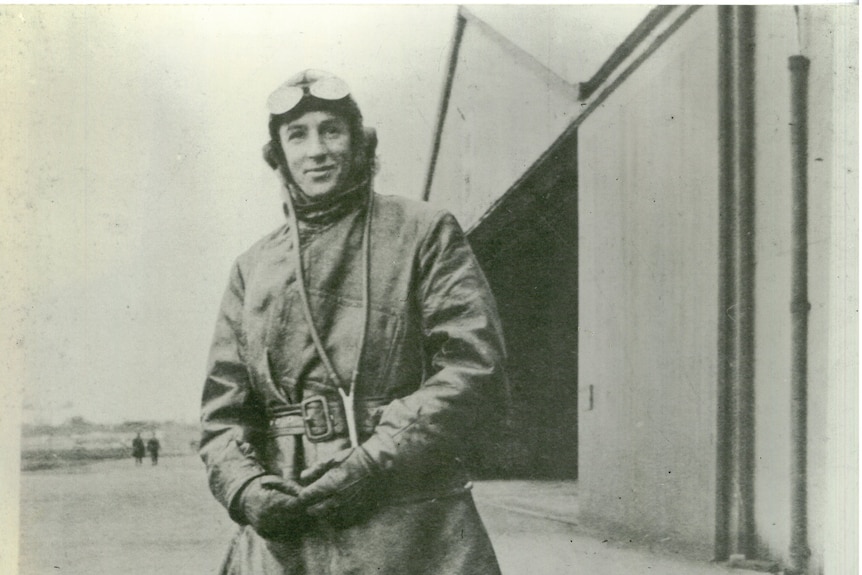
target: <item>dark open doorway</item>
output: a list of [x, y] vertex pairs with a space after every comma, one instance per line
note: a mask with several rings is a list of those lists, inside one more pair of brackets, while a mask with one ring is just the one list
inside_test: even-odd
[[577, 204], [574, 144], [564, 161], [554, 160], [554, 168], [518, 184], [470, 234], [470, 239], [497, 299], [509, 351], [508, 371], [512, 394], [512, 409], [507, 436], [491, 451], [505, 467], [495, 474], [514, 477], [576, 479], [578, 472], [578, 394], [577, 371], [578, 310], [577, 287]]

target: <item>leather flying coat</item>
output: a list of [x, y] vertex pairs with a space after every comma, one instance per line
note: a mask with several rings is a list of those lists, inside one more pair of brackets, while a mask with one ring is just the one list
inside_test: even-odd
[[[372, 398], [381, 406], [368, 416], [373, 419], [360, 436], [361, 444], [377, 465], [383, 506], [358, 524], [342, 528], [317, 519], [307, 531], [288, 541], [269, 541], [258, 536], [250, 526], [240, 526], [221, 571], [226, 574], [385, 574], [498, 575], [495, 556], [470, 494], [459, 457], [471, 434], [504, 395], [504, 347], [499, 319], [489, 287], [454, 216], [404, 198], [374, 195], [370, 244], [370, 301], [366, 341], [355, 392], [358, 405]], [[252, 479], [267, 473], [297, 479], [302, 471], [350, 446], [346, 436], [314, 442], [303, 435], [272, 436], [267, 412], [318, 394], [337, 400], [338, 394], [315, 350], [301, 306], [288, 223], [250, 247], [234, 264], [219, 313], [203, 392], [201, 456], [206, 464], [211, 491], [239, 524], [244, 520], [234, 509], [238, 492]], [[350, 381], [363, 322], [361, 245], [366, 201], [362, 199], [320, 221], [300, 221], [301, 253], [309, 302], [323, 344], [342, 380]]]

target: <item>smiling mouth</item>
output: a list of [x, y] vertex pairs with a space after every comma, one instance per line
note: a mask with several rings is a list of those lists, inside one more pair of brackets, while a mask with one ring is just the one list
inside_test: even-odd
[[306, 174], [307, 173], [314, 175], [322, 175], [330, 172], [334, 170], [334, 166], [328, 166], [326, 167], [322, 167], [314, 168], [306, 170]]

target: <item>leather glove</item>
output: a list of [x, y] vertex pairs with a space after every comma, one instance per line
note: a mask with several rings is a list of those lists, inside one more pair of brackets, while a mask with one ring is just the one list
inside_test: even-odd
[[242, 515], [260, 536], [269, 539], [287, 539], [298, 536], [307, 529], [310, 519], [307, 515], [297, 496], [301, 488], [296, 482], [273, 475], [265, 475], [254, 479], [243, 488], [239, 498], [239, 509]]
[[362, 446], [343, 450], [330, 459], [304, 471], [299, 479], [307, 485], [300, 493], [298, 498], [301, 504], [306, 507], [309, 515], [325, 519], [338, 526], [345, 527], [357, 523], [369, 515], [379, 506], [380, 489], [377, 465]]

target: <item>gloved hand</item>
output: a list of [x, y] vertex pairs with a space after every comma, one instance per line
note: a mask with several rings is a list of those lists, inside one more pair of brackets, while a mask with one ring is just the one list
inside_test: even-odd
[[301, 505], [305, 506], [309, 515], [326, 519], [336, 525], [344, 527], [357, 523], [367, 516], [379, 506], [381, 490], [376, 463], [362, 446], [343, 450], [328, 461], [323, 462], [301, 473], [300, 481], [307, 485], [299, 494], [298, 498]]
[[273, 475], [265, 475], [254, 479], [245, 486], [240, 494], [238, 506], [242, 515], [260, 536], [269, 539], [288, 539], [297, 536], [307, 529], [310, 520], [298, 498], [301, 487], [296, 482]]

